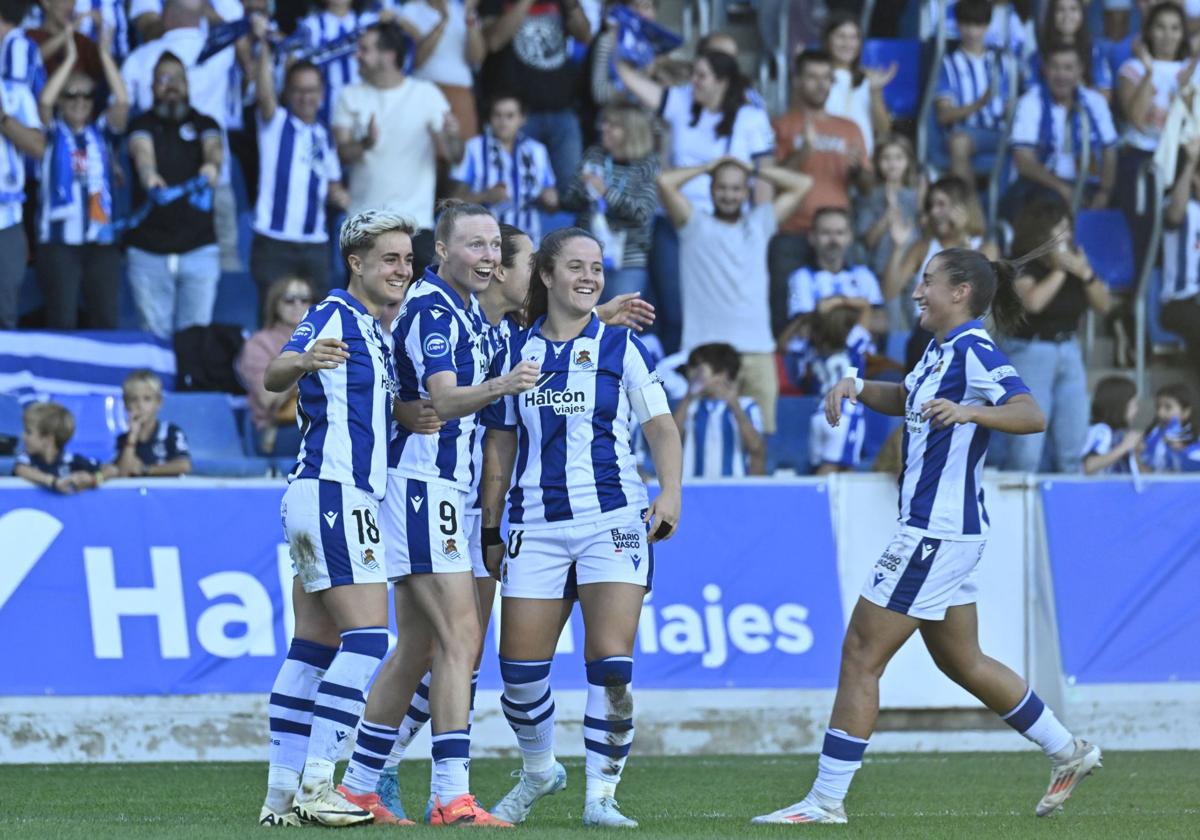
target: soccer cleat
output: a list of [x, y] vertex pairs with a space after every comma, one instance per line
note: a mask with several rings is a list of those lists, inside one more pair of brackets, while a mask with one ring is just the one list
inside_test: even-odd
[[334, 789], [331, 780], [322, 779], [314, 782], [305, 782], [297, 793], [293, 811], [301, 822], [332, 827], [344, 827], [370, 823], [373, 819], [371, 812], [352, 803]]
[[491, 809], [493, 815], [514, 824], [522, 822], [527, 818], [534, 803], [542, 797], [555, 794], [566, 787], [566, 771], [561, 763], [556, 762], [551, 773], [544, 780], [534, 780], [522, 770], [513, 771], [512, 776], [519, 779], [518, 784]]
[[376, 792], [382, 805], [402, 824], [413, 824], [408, 819], [401, 800], [397, 773], [398, 767], [391, 771], [385, 770], [380, 776], [376, 786]]
[[598, 799], [588, 801], [585, 805], [582, 817], [582, 821], [585, 826], [595, 826], [609, 828], [638, 828], [638, 823], [622, 814], [617, 803], [613, 798], [605, 796]]
[[1082, 739], [1076, 739], [1074, 753], [1064, 761], [1052, 761], [1050, 783], [1046, 793], [1036, 806], [1035, 813], [1040, 817], [1049, 815], [1060, 809], [1081, 781], [1097, 767], [1102, 767], [1101, 759], [1102, 755], [1099, 747]]
[[302, 823], [296, 814], [292, 812], [278, 813], [273, 811], [268, 807], [264, 805], [260, 811], [259, 826], [272, 828], [281, 827], [301, 827]]
[[429, 821], [430, 826], [453, 826], [511, 828], [512, 823], [496, 818], [481, 807], [473, 795], [468, 793], [460, 796], [443, 806], [436, 797]]
[[347, 801], [372, 814], [375, 825], [416, 825], [412, 821], [399, 818], [394, 814], [383, 804], [379, 795], [374, 792], [366, 794], [355, 794], [344, 786], [340, 786], [336, 789]]
[[811, 793], [804, 800], [769, 814], [753, 817], [751, 822], [755, 824], [796, 824], [803, 823], [844, 824], [848, 822], [844, 808], [841, 804], [833, 805], [823, 803]]

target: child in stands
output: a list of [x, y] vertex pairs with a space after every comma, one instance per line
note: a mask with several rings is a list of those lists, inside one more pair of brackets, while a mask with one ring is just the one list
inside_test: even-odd
[[18, 455], [13, 474], [59, 493], [70, 494], [79, 490], [95, 488], [103, 482], [104, 475], [100, 464], [93, 459], [70, 453], [64, 448], [75, 433], [75, 419], [65, 407], [56, 402], [34, 402], [26, 407], [23, 416], [23, 452]]
[[120, 476], [178, 476], [191, 473], [192, 465], [187, 439], [182, 429], [172, 423], [162, 423], [158, 417], [163, 399], [163, 388], [161, 380], [153, 371], [143, 369], [132, 372], [123, 382], [123, 398], [128, 420], [128, 431], [119, 436], [117, 442], [117, 458], [113, 465]]

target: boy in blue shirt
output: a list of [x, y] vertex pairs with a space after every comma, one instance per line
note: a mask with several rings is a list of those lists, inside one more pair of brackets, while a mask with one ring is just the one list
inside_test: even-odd
[[74, 434], [75, 422], [69, 411], [60, 404], [52, 402], [36, 402], [26, 406], [23, 417], [23, 452], [18, 455], [13, 474], [46, 488], [65, 494], [97, 487], [104, 479], [100, 464], [95, 460], [67, 452], [64, 447]]
[[177, 476], [191, 473], [192, 465], [188, 444], [182, 429], [172, 423], [161, 423], [157, 417], [164, 397], [161, 379], [152, 371], [143, 369], [132, 372], [123, 383], [123, 397], [128, 419], [128, 431], [119, 436], [117, 442], [117, 457], [114, 465], [120, 476]]

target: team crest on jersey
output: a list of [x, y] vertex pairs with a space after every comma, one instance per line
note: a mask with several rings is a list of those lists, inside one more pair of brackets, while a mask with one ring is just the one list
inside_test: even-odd
[[574, 360], [575, 365], [583, 369], [588, 369], [592, 367], [593, 363], [591, 359], [589, 350], [580, 350], [575, 353]]
[[450, 351], [449, 341], [443, 336], [438, 334], [434, 334], [427, 337], [423, 346], [424, 352], [427, 357], [434, 358], [439, 358], [447, 355]]
[[442, 547], [442, 552], [447, 558], [453, 560], [458, 559], [460, 555], [454, 538], [443, 540]]
[[375, 557], [373, 549], [367, 548], [362, 553], [362, 563], [365, 567], [374, 571], [379, 569], [379, 565]]
[[610, 535], [614, 545], [614, 554], [621, 554], [624, 549], [640, 549], [642, 545], [642, 534], [639, 530], [625, 531], [618, 528], [610, 529]]

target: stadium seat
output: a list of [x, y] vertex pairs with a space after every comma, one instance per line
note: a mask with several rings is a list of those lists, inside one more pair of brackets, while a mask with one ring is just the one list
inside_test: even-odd
[[811, 418], [821, 402], [821, 398], [816, 396], [782, 397], [777, 402], [777, 432], [768, 440], [768, 474], [773, 473], [778, 469], [789, 468], [800, 474], [808, 474], [811, 470], [809, 459], [809, 434]]
[[252, 331], [257, 329], [259, 317], [259, 305], [257, 288], [248, 273], [244, 272], [233, 273], [223, 272], [219, 281], [218, 292], [212, 319], [214, 323], [237, 325], [244, 330]]
[[9, 456], [0, 456], [0, 476], [4, 477], [8, 477], [12, 476], [16, 461], [15, 457]]
[[884, 89], [884, 99], [893, 116], [900, 119], [914, 118], [919, 110], [922, 86], [920, 82], [921, 46], [919, 41], [910, 39], [878, 39], [867, 39], [863, 44], [861, 61], [864, 66], [871, 68], [885, 68], [894, 62], [898, 68], [896, 76]]
[[74, 418], [76, 427], [75, 434], [67, 445], [69, 451], [107, 463], [114, 460], [117, 436], [123, 428], [124, 411], [121, 398], [113, 395], [79, 394], [49, 394], [48, 399], [61, 404], [68, 409]]
[[1161, 269], [1156, 267], [1151, 273], [1147, 281], [1146, 302], [1148, 334], [1152, 348], [1158, 353], [1172, 353], [1184, 350], [1184, 344], [1180, 337], [1164, 328], [1161, 323], [1160, 317], [1161, 297]]
[[903, 422], [903, 418], [881, 414], [867, 407], [865, 411], [865, 431], [860, 468], [868, 471], [889, 437]]
[[23, 409], [21, 403], [13, 396], [6, 394], [0, 394], [0, 433], [19, 437], [23, 430]]
[[1116, 209], [1090, 210], [1082, 209], [1077, 213], [1075, 237], [1087, 256], [1097, 275], [1105, 281], [1113, 291], [1127, 292], [1134, 287], [1136, 276], [1132, 237], [1123, 213]]
[[176, 423], [187, 436], [192, 456], [194, 473], [198, 475], [244, 477], [265, 475], [268, 471], [267, 459], [247, 456], [243, 450], [242, 443], [228, 395], [218, 393], [192, 392], [166, 394], [160, 416], [163, 421]]

